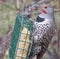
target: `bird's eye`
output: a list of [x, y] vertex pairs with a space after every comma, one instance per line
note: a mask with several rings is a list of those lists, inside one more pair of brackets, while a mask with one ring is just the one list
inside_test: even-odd
[[47, 7], [44, 8], [47, 9]]

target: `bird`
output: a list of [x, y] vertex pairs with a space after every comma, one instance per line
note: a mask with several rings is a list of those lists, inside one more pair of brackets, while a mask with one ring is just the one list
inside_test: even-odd
[[35, 22], [34, 23], [34, 27], [32, 28], [34, 28], [32, 32], [32, 35], [31, 40], [33, 41], [32, 46], [29, 57], [28, 59], [34, 59], [32, 58], [36, 56], [36, 59], [41, 59], [44, 54], [46, 51], [53, 37], [55, 32], [55, 27], [56, 29], [55, 24], [54, 13], [54, 9], [51, 5], [47, 4], [43, 4], [40, 6], [41, 12], [42, 13], [38, 15]]

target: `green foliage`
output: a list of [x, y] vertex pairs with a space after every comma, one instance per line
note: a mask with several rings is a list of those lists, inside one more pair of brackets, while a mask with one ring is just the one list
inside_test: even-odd
[[7, 4], [3, 3], [5, 4], [0, 4], [0, 34], [4, 34], [2, 35], [6, 34], [6, 33], [8, 29], [9, 25], [12, 26], [14, 25], [16, 14], [16, 9], [14, 5], [9, 3], [10, 4]]

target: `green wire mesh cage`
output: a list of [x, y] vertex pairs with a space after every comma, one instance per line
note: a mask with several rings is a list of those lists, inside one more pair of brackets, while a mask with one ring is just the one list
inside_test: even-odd
[[32, 45], [32, 41], [30, 40], [31, 36], [31, 32], [33, 29], [33, 24], [28, 18], [24, 17], [25, 16], [21, 14], [17, 16], [16, 19], [15, 25], [13, 31], [11, 39], [11, 42], [9, 50], [9, 59], [28, 59], [28, 55], [29, 56]]

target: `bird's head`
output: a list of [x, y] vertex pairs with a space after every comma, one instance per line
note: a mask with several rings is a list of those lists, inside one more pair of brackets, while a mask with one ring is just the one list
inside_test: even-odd
[[54, 10], [52, 6], [47, 4], [44, 4], [40, 6], [40, 8], [42, 12], [42, 13], [47, 14], [53, 14]]

